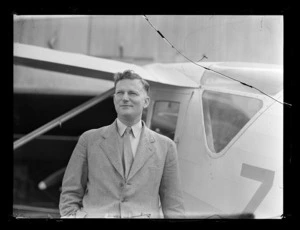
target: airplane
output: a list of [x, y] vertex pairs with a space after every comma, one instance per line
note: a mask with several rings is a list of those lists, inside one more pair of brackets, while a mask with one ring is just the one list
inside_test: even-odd
[[[248, 215], [252, 218], [259, 219], [280, 218], [283, 213], [283, 105], [277, 102], [283, 100], [283, 69], [280, 65], [240, 62], [198, 62], [201, 67], [189, 62], [183, 63], [155, 63], [142, 66], [118, 61], [65, 52], [29, 45], [14, 43], [14, 200], [13, 208], [16, 218], [36, 217], [41, 218], [59, 218], [58, 203], [63, 173], [80, 134], [89, 129], [108, 125], [116, 118], [112, 98], [114, 91], [113, 77], [114, 73], [130, 69], [137, 73], [150, 83], [150, 105], [144, 112], [142, 118], [151, 129], [174, 140], [177, 146], [181, 179], [187, 218], [200, 219], [244, 218]], [[254, 88], [259, 89], [268, 95], [263, 94]], [[229, 76], [237, 81], [224, 77]]]

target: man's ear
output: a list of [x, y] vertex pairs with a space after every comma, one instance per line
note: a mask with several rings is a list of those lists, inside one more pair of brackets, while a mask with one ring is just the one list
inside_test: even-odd
[[145, 97], [145, 102], [143, 107], [146, 108], [149, 106], [150, 102], [150, 97], [148, 96]]

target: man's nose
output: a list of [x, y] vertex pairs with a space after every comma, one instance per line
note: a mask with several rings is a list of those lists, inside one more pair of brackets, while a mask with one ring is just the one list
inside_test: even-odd
[[122, 100], [126, 100], [124, 101], [129, 100], [128, 92], [127, 94], [126, 91], [123, 95]]

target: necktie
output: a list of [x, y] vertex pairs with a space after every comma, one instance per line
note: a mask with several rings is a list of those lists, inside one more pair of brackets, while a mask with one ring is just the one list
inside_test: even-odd
[[127, 127], [124, 133], [123, 140], [124, 145], [123, 152], [123, 162], [125, 177], [128, 178], [126, 177], [130, 174], [129, 173], [133, 160], [133, 155], [131, 146], [130, 137], [131, 128], [129, 127]]

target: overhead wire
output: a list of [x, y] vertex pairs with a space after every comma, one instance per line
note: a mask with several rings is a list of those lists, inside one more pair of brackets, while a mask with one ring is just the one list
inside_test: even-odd
[[213, 72], [223, 76], [230, 79], [238, 82], [241, 84], [254, 89], [267, 96], [277, 102], [284, 105], [284, 104], [290, 106], [290, 107], [293, 105], [285, 102], [282, 102], [271, 96], [259, 89], [246, 83], [233, 78], [226, 75], [217, 71], [211, 69], [207, 67], [201, 65], [192, 60], [185, 55], [176, 48], [161, 32], [155, 28], [146, 15], [143, 15], [144, 18], [148, 23], [160, 36], [164, 41], [174, 49], [181, 55], [190, 62], [196, 65], [205, 69]]

